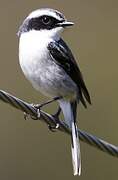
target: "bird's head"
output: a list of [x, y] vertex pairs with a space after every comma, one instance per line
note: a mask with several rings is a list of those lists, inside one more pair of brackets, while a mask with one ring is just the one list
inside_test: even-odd
[[72, 26], [74, 23], [67, 21], [63, 14], [56, 10], [51, 9], [47, 8], [43, 8], [34, 11], [30, 13], [26, 19], [25, 19], [20, 27], [18, 32], [18, 36], [20, 36], [23, 34], [21, 33], [26, 33], [31, 31], [38, 32], [44, 34], [47, 36], [52, 37], [59, 36], [60, 34], [64, 29], [65, 28], [69, 26]]

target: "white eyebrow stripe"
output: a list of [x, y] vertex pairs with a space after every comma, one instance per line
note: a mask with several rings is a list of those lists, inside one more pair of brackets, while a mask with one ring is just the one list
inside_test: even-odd
[[[57, 11], [55, 11], [51, 9], [46, 8], [48, 9], [38, 9], [32, 12], [28, 15], [27, 19], [35, 18], [40, 16], [45, 15], [51, 16], [59, 20], [63, 20], [62, 19], [58, 14], [58, 13], [61, 14]], [[64, 17], [63, 16], [63, 18], [64, 18]]]

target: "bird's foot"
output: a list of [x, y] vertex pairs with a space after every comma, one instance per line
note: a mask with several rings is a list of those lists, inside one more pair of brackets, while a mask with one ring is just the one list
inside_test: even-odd
[[25, 112], [24, 113], [24, 119], [27, 120], [28, 120], [29, 116], [30, 115]]
[[49, 130], [53, 132], [57, 132], [55, 131], [59, 128], [60, 124], [59, 121], [59, 117], [61, 110], [61, 108], [59, 107], [57, 112], [56, 113], [52, 115], [56, 122], [56, 125], [55, 126], [51, 126], [50, 123], [48, 126]]
[[[63, 97], [54, 97], [53, 99], [45, 102], [41, 104], [30, 104], [37, 109], [37, 117], [35, 117], [31, 116], [32, 119], [36, 120], [40, 118], [40, 110], [42, 107], [51, 103], [62, 98]], [[56, 117], [59, 116], [61, 110], [59, 109], [56, 114], [52, 115]], [[26, 115], [26, 112], [24, 117], [26, 120], [28, 115]]]
[[38, 120], [40, 117], [40, 113], [38, 109], [37, 111], [37, 117], [31, 115], [25, 112], [24, 113], [24, 118], [25, 120], [29, 120], [30, 118], [34, 120]]
[[37, 116], [36, 117], [34, 116], [30, 116], [33, 120], [37, 120], [40, 119], [40, 113], [41, 105], [39, 104], [32, 104], [34, 103], [30, 104], [35, 108], [36, 108], [37, 112]]
[[56, 132], [56, 131], [59, 127], [60, 126], [58, 122], [55, 126], [53, 126], [49, 124], [48, 125], [49, 130], [52, 132]]
[[29, 118], [33, 119], [34, 120], [38, 120], [40, 117], [40, 108], [38, 103], [38, 106], [32, 103], [31, 106], [35, 107], [37, 110], [37, 116], [34, 116], [29, 114], [25, 112], [24, 113], [24, 118], [25, 120], [29, 120]]

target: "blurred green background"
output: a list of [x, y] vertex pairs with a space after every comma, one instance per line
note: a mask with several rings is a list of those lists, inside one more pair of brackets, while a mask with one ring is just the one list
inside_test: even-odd
[[[79, 59], [79, 64], [84, 76], [86, 83], [91, 95], [93, 105], [86, 110], [80, 105], [78, 111], [79, 127], [84, 130], [104, 139], [114, 144], [118, 145], [118, 60], [118, 1], [114, 0], [99, 0], [69, 1], [65, 0], [61, 1], [47, 0], [48, 1], [40, 0], [5, 0], [0, 2], [0, 79], [1, 89], [5, 90], [29, 102], [37, 103], [46, 100], [42, 95], [34, 90], [29, 82], [25, 78], [20, 69], [18, 59], [18, 39], [16, 35], [19, 26], [23, 20], [32, 10], [43, 7], [49, 7], [57, 9], [65, 14], [68, 19], [75, 22], [75, 26], [65, 32], [63, 36], [71, 48], [77, 60]], [[1, 102], [0, 107], [0, 179], [5, 180], [31, 180], [48, 179], [55, 180], [66, 179], [70, 180], [74, 179], [89, 180], [87, 179], [104, 180], [118, 179], [118, 160], [86, 144], [81, 143], [82, 161], [82, 177], [74, 177], [72, 171], [70, 145], [70, 138], [66, 135], [60, 132], [54, 133], [49, 132], [46, 125], [38, 121], [25, 121], [23, 117], [23, 113]], [[54, 112], [54, 106], [50, 106], [45, 109], [49, 112]]]

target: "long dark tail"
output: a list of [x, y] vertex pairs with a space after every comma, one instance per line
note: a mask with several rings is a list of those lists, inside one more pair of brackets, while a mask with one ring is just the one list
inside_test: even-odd
[[72, 145], [71, 143], [72, 156], [72, 160], [74, 175], [80, 175], [81, 173], [81, 159], [80, 148], [79, 139], [77, 127], [76, 120], [76, 112], [77, 104], [75, 100], [75, 102], [71, 102], [63, 100], [59, 100], [60, 106], [62, 110], [64, 115], [65, 121], [67, 124], [71, 129], [72, 130], [71, 133]]

